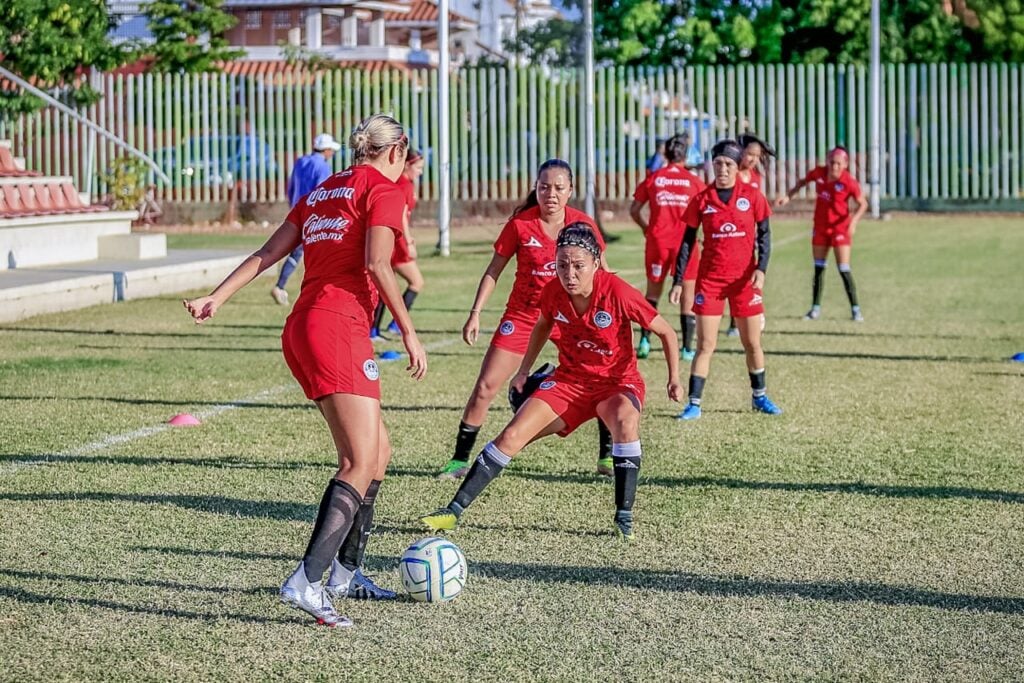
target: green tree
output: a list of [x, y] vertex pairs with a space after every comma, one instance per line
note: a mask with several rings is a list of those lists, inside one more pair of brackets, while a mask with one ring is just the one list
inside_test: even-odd
[[966, 28], [965, 32], [975, 54], [981, 59], [1014, 62], [1024, 61], [1024, 0], [955, 0], [952, 4], [954, 13]]
[[[87, 67], [103, 70], [115, 67], [126, 58], [126, 53], [112, 45], [106, 36], [111, 26], [104, 0], [1, 0], [0, 5], [0, 65], [43, 88], [51, 91], [60, 99], [73, 105], [84, 106], [99, 99], [100, 94], [88, 86], [81, 76], [80, 68]], [[40, 99], [15, 88], [0, 90], [0, 116], [9, 117], [41, 108], [46, 104]]]
[[236, 18], [222, 10], [223, 0], [154, 0], [145, 5], [144, 12], [149, 21], [148, 26], [155, 39], [155, 43], [144, 50], [154, 57], [154, 69], [159, 71], [196, 73], [216, 70], [219, 62], [228, 61], [242, 56], [245, 52], [230, 47], [222, 34], [237, 23]]

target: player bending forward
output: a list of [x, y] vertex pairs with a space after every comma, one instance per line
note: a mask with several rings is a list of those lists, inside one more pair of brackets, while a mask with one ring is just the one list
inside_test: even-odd
[[531, 367], [554, 329], [560, 332], [555, 344], [559, 351], [559, 365], [551, 378], [541, 383], [495, 440], [485, 446], [449, 505], [420, 519], [433, 531], [453, 530], [466, 509], [526, 445], [551, 433], [566, 437], [587, 420], [598, 417], [611, 429], [615, 485], [615, 528], [625, 539], [633, 539], [633, 507], [642, 451], [638, 428], [645, 395], [645, 383], [638, 370], [632, 346], [632, 322], [651, 330], [660, 338], [668, 366], [668, 396], [676, 402], [683, 396], [678, 374], [678, 347], [675, 332], [637, 290], [613, 273], [600, 269], [601, 250], [594, 232], [587, 224], [573, 223], [561, 231], [557, 237], [556, 266], [558, 280], [546, 285], [540, 297], [539, 316], [512, 386], [516, 391], [523, 392]]

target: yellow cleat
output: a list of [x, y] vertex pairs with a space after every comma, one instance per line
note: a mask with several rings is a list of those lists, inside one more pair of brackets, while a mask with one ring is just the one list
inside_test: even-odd
[[436, 532], [454, 530], [458, 524], [458, 518], [454, 512], [446, 507], [438, 510], [430, 514], [420, 517], [420, 521], [430, 530]]

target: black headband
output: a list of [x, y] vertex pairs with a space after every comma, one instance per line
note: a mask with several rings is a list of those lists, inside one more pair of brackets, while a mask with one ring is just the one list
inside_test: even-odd
[[719, 157], [725, 157], [730, 159], [739, 164], [743, 155], [743, 150], [739, 145], [732, 141], [724, 141], [716, 144], [712, 150], [712, 159]]
[[583, 223], [576, 223], [564, 228], [559, 234], [556, 241], [556, 247], [558, 248], [574, 246], [582, 248], [592, 254], [596, 259], [600, 259], [601, 253], [600, 248], [593, 233], [587, 225]]

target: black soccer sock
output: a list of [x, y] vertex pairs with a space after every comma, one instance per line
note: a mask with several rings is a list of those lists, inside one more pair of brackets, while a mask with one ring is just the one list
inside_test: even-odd
[[611, 432], [602, 420], [598, 419], [599, 441], [599, 460], [602, 459], [611, 457], [612, 453], [613, 445]]
[[826, 264], [826, 260], [822, 259], [814, 259], [814, 271], [812, 291], [812, 305], [820, 308], [823, 289], [824, 277]]
[[382, 300], [378, 304], [374, 314], [374, 318], [373, 323], [371, 329], [379, 330], [383, 318], [385, 306]]
[[855, 284], [849, 264], [840, 264], [838, 268], [850, 303], [851, 307], [855, 307], [859, 305]]
[[766, 373], [765, 369], [759, 369], [749, 373], [750, 382], [752, 390], [752, 395], [756, 398], [766, 395]]
[[706, 378], [691, 374], [689, 378], [688, 391], [688, 402], [695, 405], [700, 405], [702, 400], [702, 394], [705, 386]]
[[696, 331], [696, 325], [697, 323], [695, 315], [681, 315], [682, 336], [683, 348], [689, 350], [694, 350], [694, 342]]
[[455, 451], [452, 459], [464, 462], [468, 462], [469, 457], [473, 450], [477, 436], [481, 427], [470, 425], [464, 422], [460, 421], [456, 442]]
[[349, 532], [358, 513], [362, 499], [354, 488], [346, 482], [332, 479], [326, 488], [322, 497], [313, 531], [303, 558], [304, 569], [307, 579], [311, 582], [322, 581], [324, 572], [329, 568]]
[[418, 294], [418, 291], [415, 291], [408, 287], [403, 294], [403, 301], [407, 310], [411, 310], [414, 302]]
[[500, 475], [503, 470], [511, 461], [511, 457], [503, 453], [492, 442], [487, 444], [475, 461], [448, 508], [458, 516], [475, 500], [491, 481]]
[[375, 506], [375, 501], [381, 484], [381, 480], [372, 480], [362, 501], [356, 518], [338, 553], [338, 560], [348, 571], [354, 571], [361, 566], [371, 532]]
[[641, 442], [638, 440], [631, 442], [613, 444], [613, 451], [615, 487], [615, 503], [617, 511], [632, 511], [636, 495], [637, 481], [642, 456]]
[[737, 328], [736, 319], [731, 314], [730, 317], [728, 328], [731, 329], [735, 329]]

